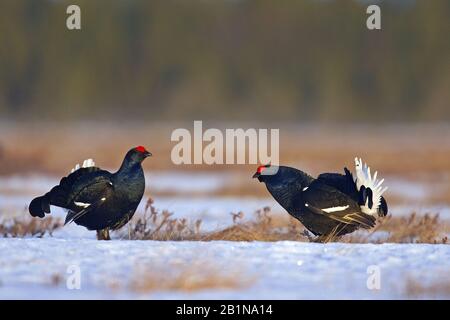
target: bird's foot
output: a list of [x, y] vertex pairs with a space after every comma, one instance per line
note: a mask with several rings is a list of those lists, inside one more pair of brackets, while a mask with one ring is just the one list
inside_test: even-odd
[[306, 237], [307, 237], [310, 242], [316, 242], [317, 236], [316, 238], [306, 229], [305, 229], [299, 234]]
[[321, 235], [314, 237], [306, 230], [302, 232], [302, 235], [306, 236], [309, 240], [310, 242], [319, 243], [326, 243], [335, 241], [341, 237], [337, 234], [338, 228], [335, 228], [328, 234]]
[[324, 235], [317, 237], [317, 238], [315, 242], [320, 243], [324, 243], [333, 242], [340, 238], [339, 237], [332, 235]]
[[109, 233], [109, 229], [107, 228], [101, 230], [97, 230], [97, 240], [111, 240]]
[[319, 235], [315, 241], [316, 242], [325, 243], [337, 241], [342, 236], [340, 235], [341, 231], [347, 226], [344, 224], [340, 223], [332, 229], [328, 234]]

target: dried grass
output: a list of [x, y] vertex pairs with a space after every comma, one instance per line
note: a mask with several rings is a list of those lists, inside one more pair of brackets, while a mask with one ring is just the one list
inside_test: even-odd
[[[377, 221], [377, 225], [372, 229], [363, 234], [355, 235], [348, 235], [345, 240], [350, 243], [380, 243], [384, 242], [393, 243], [411, 243], [448, 244], [448, 239], [447, 235], [449, 228], [449, 224], [439, 218], [439, 214], [430, 214], [418, 215], [417, 213], [413, 213], [408, 216], [402, 217], [394, 217], [390, 215]], [[368, 240], [377, 232], [386, 232], [387, 236], [377, 240]]]
[[[254, 219], [244, 222], [239, 222], [235, 215], [232, 214], [234, 224], [228, 228], [207, 233], [201, 238], [204, 241], [216, 241], [218, 240], [227, 241], [284, 241], [288, 240], [293, 241], [306, 241], [307, 239], [303, 234], [304, 229], [298, 221], [289, 216], [285, 217], [275, 216], [271, 214], [269, 206], [254, 212]], [[239, 219], [242, 219], [244, 213], [240, 213]]]
[[[146, 203], [144, 216], [132, 219], [128, 226], [127, 234], [122, 234], [122, 238], [127, 238], [131, 240], [157, 240], [161, 241], [170, 240], [174, 241], [189, 240], [197, 240], [197, 236], [200, 234], [201, 220], [197, 220], [193, 223], [188, 222], [188, 220], [184, 218], [180, 219], [172, 218], [173, 213], [166, 210], [159, 212], [153, 205], [154, 202], [152, 198], [149, 198]], [[126, 226], [123, 230], [127, 229]]]
[[130, 289], [137, 292], [146, 293], [157, 291], [176, 291], [191, 292], [209, 289], [235, 289], [249, 286], [255, 279], [244, 277], [242, 271], [234, 270], [227, 270], [226, 272], [217, 266], [207, 261], [195, 261], [188, 264], [177, 264], [161, 266], [148, 266], [138, 268], [133, 277], [130, 284]]
[[[151, 240], [174, 241], [188, 240], [193, 241], [297, 241], [304, 242], [310, 240], [304, 227], [295, 219], [286, 214], [280, 215], [273, 215], [268, 206], [253, 213], [253, 217], [244, 221], [244, 212], [230, 213], [232, 225], [226, 228], [212, 231], [201, 231], [202, 220], [196, 220], [192, 223], [184, 218], [172, 218], [172, 214], [166, 211], [159, 212], [153, 205], [153, 201], [150, 197], [147, 203], [145, 216], [131, 220], [127, 235], [122, 233], [122, 237], [138, 240]], [[347, 235], [335, 241], [351, 243], [379, 243], [383, 242], [400, 243], [415, 243], [448, 244], [447, 236], [450, 229], [449, 223], [440, 219], [438, 214], [430, 214], [420, 215], [414, 213], [405, 217], [390, 216], [378, 220], [376, 227], [370, 230], [361, 230], [356, 233]], [[379, 231], [387, 235], [377, 239], [372, 236]]]
[[46, 219], [18, 218], [14, 218], [5, 220], [0, 222], [0, 236], [7, 237], [15, 238], [28, 237], [28, 236], [40, 238], [47, 234], [51, 236], [55, 230], [61, 228], [63, 225], [62, 221], [59, 219], [51, 217], [47, 217]]
[[[149, 198], [146, 205], [144, 215], [134, 217], [130, 223], [117, 233], [120, 239], [141, 240], [176, 241], [281, 241], [297, 241], [304, 242], [312, 240], [301, 223], [287, 214], [273, 214], [268, 206], [254, 212], [249, 219], [245, 219], [245, 212], [230, 213], [231, 225], [223, 229], [208, 231], [201, 230], [202, 220], [198, 219], [192, 221], [185, 218], [174, 218], [172, 213], [166, 210], [160, 211], [155, 208], [153, 200]], [[449, 244], [448, 237], [450, 233], [450, 223], [441, 219], [438, 214], [429, 214], [420, 215], [415, 212], [408, 216], [397, 217], [390, 215], [384, 218], [379, 219], [375, 228], [368, 230], [360, 230], [336, 240], [341, 242], [352, 243], [412, 243]], [[6, 219], [0, 222], [0, 236], [7, 237], [42, 237], [46, 235], [52, 236], [53, 232], [63, 226], [62, 220], [50, 216], [45, 219], [19, 218]]]
[[244, 212], [232, 213], [230, 215], [233, 225], [224, 229], [214, 231], [204, 232], [201, 229], [202, 220], [198, 219], [193, 222], [189, 222], [186, 218], [172, 218], [172, 213], [165, 210], [160, 212], [153, 206], [153, 200], [149, 198], [146, 205], [145, 214], [141, 217], [132, 220], [128, 229], [128, 234], [124, 234], [125, 230], [121, 233], [121, 238], [128, 238], [132, 240], [144, 240], [177, 241], [185, 240], [196, 241], [212, 241], [216, 240], [231, 241], [258, 241], [305, 240], [304, 236], [301, 235], [302, 227], [296, 220], [290, 217], [286, 218], [275, 217], [271, 215], [269, 206], [259, 210], [254, 213], [254, 219], [243, 222]]
[[389, 236], [386, 242], [403, 243], [447, 243], [448, 241], [447, 236], [444, 235], [444, 227], [445, 223], [439, 218], [439, 214], [427, 214], [420, 216], [413, 212], [410, 216], [393, 219], [391, 215], [390, 217], [381, 223], [379, 230], [381, 230], [389, 232]]

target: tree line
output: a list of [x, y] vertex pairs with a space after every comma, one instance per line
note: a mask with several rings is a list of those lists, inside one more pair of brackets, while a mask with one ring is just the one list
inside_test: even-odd
[[0, 112], [1, 118], [78, 119], [105, 119], [192, 120], [197, 119], [303, 121], [450, 121], [450, 22], [450, 2], [446, 0], [410, 0], [381, 2], [382, 30], [367, 30], [367, 1], [345, 0], [334, 1], [300, 0], [295, 1], [247, 0], [220, 0], [216, 1], [188, 0], [142, 1], [138, 0], [76, 1], [81, 9], [81, 30], [67, 30], [66, 25], [66, 7], [74, 1], [26, 0], [3, 0], [0, 12]]

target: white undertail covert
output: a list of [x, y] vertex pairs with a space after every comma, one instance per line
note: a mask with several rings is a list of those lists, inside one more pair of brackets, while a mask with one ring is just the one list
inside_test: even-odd
[[87, 159], [85, 160], [84, 160], [82, 165], [80, 168], [80, 164], [76, 164], [76, 166], [69, 172], [72, 173], [76, 171], [81, 168], [94, 167], [95, 165], [95, 161], [94, 163], [93, 159]]
[[372, 189], [373, 197], [373, 204], [372, 208], [369, 208], [367, 199], [365, 204], [361, 206], [362, 212], [367, 214], [374, 215], [378, 214], [378, 209], [381, 203], [381, 197], [388, 188], [382, 186], [384, 179], [378, 180], [377, 179], [378, 172], [376, 170], [372, 177], [371, 173], [370, 168], [366, 163], [363, 163], [361, 158], [355, 157], [355, 167], [356, 177], [355, 182], [359, 191], [362, 185], [363, 187]]

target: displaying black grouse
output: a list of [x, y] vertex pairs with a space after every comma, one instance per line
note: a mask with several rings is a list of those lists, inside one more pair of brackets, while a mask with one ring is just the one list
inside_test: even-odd
[[345, 174], [331, 173], [320, 174], [316, 179], [301, 171], [292, 167], [267, 165], [259, 167], [253, 177], [266, 184], [267, 189], [279, 204], [291, 215], [297, 219], [311, 232], [318, 237], [315, 241], [327, 242], [348, 233], [352, 232], [361, 227], [368, 229], [375, 225], [376, 215], [385, 216], [388, 211], [386, 200], [381, 196], [387, 190], [381, 186], [384, 180], [377, 181], [377, 171], [372, 178], [370, 168], [359, 159], [355, 158], [356, 180], [348, 169], [344, 168]]
[[69, 210], [65, 222], [67, 224], [73, 221], [77, 224], [85, 227], [90, 230], [97, 230], [97, 239], [109, 240], [109, 230], [116, 230], [125, 225], [133, 216], [144, 194], [145, 184], [144, 173], [141, 164], [143, 160], [152, 155], [144, 147], [139, 146], [128, 151], [119, 170], [114, 174], [96, 167], [92, 159], [85, 160], [82, 166], [77, 165], [68, 176], [61, 179], [60, 183], [44, 195], [33, 199], [29, 206], [29, 211], [32, 216], [43, 218], [46, 213], [50, 213], [50, 204], [59, 207]]

